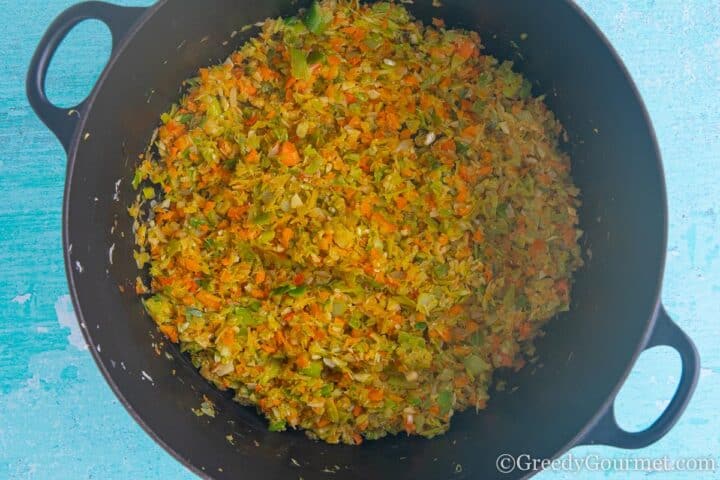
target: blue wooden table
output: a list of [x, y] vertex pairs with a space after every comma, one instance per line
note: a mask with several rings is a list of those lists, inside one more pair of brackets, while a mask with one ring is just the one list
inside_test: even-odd
[[[60, 229], [61, 207], [66, 158], [59, 144], [30, 111], [24, 96], [24, 75], [33, 50], [46, 26], [72, 0], [0, 0], [0, 146], [0, 326], [0, 479], [95, 479], [192, 478], [191, 474], [155, 444], [130, 418], [106, 385], [88, 353], [74, 319], [63, 270]], [[720, 2], [713, 0], [580, 0], [580, 4], [611, 40], [636, 80], [653, 119], [664, 158], [670, 210], [669, 251], [662, 299], [669, 313], [696, 342], [703, 360], [698, 391], [680, 422], [664, 439], [644, 450], [631, 452], [601, 447], [572, 449], [572, 457], [596, 455], [598, 459], [637, 458], [716, 458], [717, 472], [655, 472], [653, 478], [720, 478], [720, 214]], [[78, 27], [58, 53], [48, 79], [50, 99], [65, 107], [81, 101], [101, 69], [111, 47], [108, 32], [101, 24], [88, 22]], [[650, 423], [668, 403], [679, 377], [679, 360], [672, 350], [662, 348], [643, 353], [617, 402], [620, 424], [636, 430]], [[642, 478], [649, 473], [595, 472], [585, 470], [581, 478]], [[573, 472], [545, 471], [536, 478], [575, 478]], [[120, 2], [129, 5], [149, 4], [140, 0]]]

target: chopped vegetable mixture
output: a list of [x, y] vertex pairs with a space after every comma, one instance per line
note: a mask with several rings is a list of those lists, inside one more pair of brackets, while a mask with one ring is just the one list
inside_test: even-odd
[[150, 315], [170, 341], [180, 343], [202, 375], [222, 389], [234, 389], [237, 402], [254, 406], [268, 418], [270, 431], [303, 428], [312, 438], [354, 444], [400, 432], [431, 437], [447, 431], [454, 412], [485, 407], [494, 369], [522, 367], [544, 322], [569, 307], [571, 275], [582, 263], [578, 243], [578, 189], [571, 183], [569, 158], [557, 149], [562, 127], [540, 99], [531, 95], [531, 84], [506, 63], [485, 54], [477, 33], [446, 28], [439, 18], [428, 26], [414, 20], [403, 6], [390, 3], [361, 4], [339, 0], [315, 3], [298, 17], [265, 20], [260, 32], [220, 65], [200, 69], [181, 101], [162, 116], [162, 123], [133, 180], [140, 196], [129, 210], [135, 221], [137, 267], [149, 267], [151, 284], [136, 283]]

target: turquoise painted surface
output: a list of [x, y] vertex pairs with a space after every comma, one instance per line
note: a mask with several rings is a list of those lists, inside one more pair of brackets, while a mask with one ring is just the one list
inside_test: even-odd
[[[0, 34], [0, 233], [0, 478], [16, 479], [141, 478], [192, 478], [191, 474], [153, 443], [125, 412], [102, 379], [85, 348], [74, 321], [63, 271], [60, 232], [61, 202], [66, 159], [59, 144], [30, 111], [24, 96], [24, 74], [36, 42], [55, 15], [74, 2], [65, 0], [0, 0], [3, 24]], [[679, 424], [660, 442], [642, 451], [630, 452], [609, 448], [576, 448], [570, 453], [576, 457], [594, 453], [605, 458], [720, 457], [720, 245], [720, 42], [720, 2], [706, 0], [580, 0], [580, 4], [615, 45], [638, 84], [656, 128], [665, 163], [670, 211], [669, 247], [663, 299], [670, 314], [696, 342], [704, 363], [696, 395]], [[619, 421], [628, 428], [641, 428], [655, 418], [672, 395], [679, 373], [679, 361], [672, 350], [656, 349], [643, 355], [618, 399]], [[49, 96], [61, 105], [71, 105], [82, 98], [101, 68], [110, 46], [105, 27], [90, 23], [81, 25], [60, 52], [49, 77]], [[584, 472], [582, 478], [643, 478], [648, 473]], [[718, 478], [719, 473], [673, 473], [652, 473], [655, 478]], [[574, 473], [544, 472], [536, 478], [575, 478]], [[138, 0], [120, 2], [139, 6], [150, 2]]]

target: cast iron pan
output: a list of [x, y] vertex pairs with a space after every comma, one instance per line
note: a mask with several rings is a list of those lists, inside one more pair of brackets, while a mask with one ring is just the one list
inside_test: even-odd
[[[486, 411], [457, 414], [449, 434], [430, 440], [401, 436], [366, 443], [359, 447], [333, 446], [309, 440], [300, 432], [271, 433], [254, 410], [232, 403], [230, 394], [212, 388], [173, 345], [165, 345], [132, 289], [137, 272], [133, 261], [131, 225], [125, 209], [135, 194], [129, 185], [138, 154], [143, 152], [160, 115], [179, 96], [178, 85], [203, 65], [220, 62], [255, 31], [233, 34], [243, 26], [274, 16], [294, 14], [300, 6], [290, 1], [164, 0], [149, 8], [126, 8], [91, 1], [70, 7], [51, 24], [31, 61], [26, 91], [31, 105], [64, 146], [69, 156], [63, 214], [63, 240], [68, 281], [80, 325], [96, 361], [112, 389], [137, 422], [164, 448], [198, 475], [215, 478], [361, 478], [519, 478], [535, 473], [519, 467], [506, 474], [498, 472], [496, 461], [501, 454], [553, 459], [576, 445], [600, 444], [637, 449], [657, 441], [673, 426], [692, 396], [700, 364], [692, 342], [667, 315], [659, 300], [666, 247], [666, 197], [659, 153], [649, 118], [628, 73], [601, 33], [572, 2], [559, 0], [466, 1], [447, 0], [437, 9], [427, 0], [418, 0], [408, 8], [421, 20], [442, 17], [448, 25], [478, 30], [490, 54], [515, 61], [516, 68], [534, 83], [534, 94], [546, 93], [548, 104], [569, 132], [574, 179], [582, 191], [581, 225], [587, 264], [577, 275], [570, 312], [551, 321], [537, 348], [542, 362], [507, 377], [508, 389], [493, 394]], [[69, 110], [51, 105], [44, 92], [44, 81], [51, 58], [68, 31], [86, 18], [106, 22], [113, 35], [112, 56], [89, 98]], [[669, 345], [681, 355], [682, 371], [679, 385], [669, 405], [651, 426], [640, 432], [626, 432], [615, 423], [614, 398], [640, 352], [655, 345]], [[216, 417], [197, 417], [193, 413], [205, 396], [217, 405]]]

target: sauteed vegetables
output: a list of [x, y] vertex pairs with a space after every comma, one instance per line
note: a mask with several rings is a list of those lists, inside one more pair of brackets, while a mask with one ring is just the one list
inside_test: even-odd
[[439, 18], [428, 26], [414, 20], [403, 6], [390, 3], [361, 4], [340, 0], [315, 3], [298, 17], [266, 20], [258, 33], [221, 64], [200, 69], [197, 77], [187, 81], [187, 94], [161, 118], [162, 122], [132, 181], [140, 194], [129, 210], [135, 221], [137, 266], [149, 268], [149, 283], [137, 280], [147, 310], [169, 340], [180, 343], [202, 375], [222, 389], [233, 389], [238, 402], [254, 406], [269, 419], [269, 429], [303, 428], [313, 438], [353, 444], [400, 432], [431, 437], [447, 431], [454, 412], [485, 407], [495, 368], [521, 368], [534, 351], [531, 342], [548, 319], [569, 307], [572, 272], [581, 265], [577, 209], [579, 190], [571, 183], [569, 158], [558, 149], [562, 128], [540, 98], [531, 96], [531, 84], [506, 63], [484, 54], [477, 33], [447, 28]]

